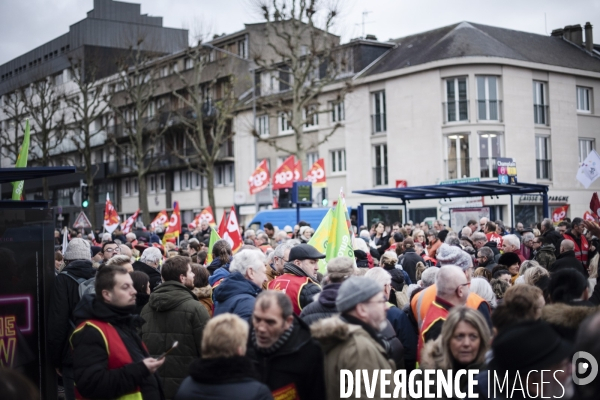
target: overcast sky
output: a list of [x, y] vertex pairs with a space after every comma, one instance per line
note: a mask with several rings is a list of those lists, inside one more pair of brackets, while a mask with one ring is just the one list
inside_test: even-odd
[[[338, 1], [343, 11], [335, 30], [345, 41], [362, 35], [363, 12], [368, 12], [365, 21], [365, 33], [375, 35], [381, 40], [397, 38], [463, 21], [467, 21], [542, 34], [550, 33], [553, 29], [574, 24], [584, 24], [588, 21], [594, 25], [595, 42], [600, 44], [600, 0], [504, 0], [500, 1], [480, 0], [327, 0]], [[70, 25], [85, 18], [87, 12], [93, 8], [93, 0], [0, 0], [0, 65], [68, 31]], [[142, 3], [142, 12], [154, 16], [162, 16], [164, 26], [190, 29], [191, 34], [200, 30], [205, 31], [209, 27], [212, 33], [230, 33], [242, 29], [244, 23], [260, 21], [260, 16], [253, 12], [251, 5], [253, 0], [138, 0], [133, 3]]]

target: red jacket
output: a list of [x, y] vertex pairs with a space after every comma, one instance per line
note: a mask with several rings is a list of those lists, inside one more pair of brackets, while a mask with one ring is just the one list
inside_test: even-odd
[[588, 255], [589, 245], [587, 240], [584, 235], [580, 235], [579, 239], [581, 245], [579, 245], [577, 241], [573, 235], [569, 232], [565, 232], [563, 236], [565, 240], [573, 241], [574, 247], [575, 256], [578, 260], [582, 262], [582, 263], [587, 270], [588, 267]]

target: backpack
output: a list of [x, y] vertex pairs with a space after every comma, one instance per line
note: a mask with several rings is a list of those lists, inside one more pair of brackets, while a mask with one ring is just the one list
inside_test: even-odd
[[402, 309], [405, 305], [410, 303], [410, 300], [408, 296], [408, 286], [410, 285], [405, 284], [403, 287], [402, 291], [395, 291], [396, 303], [398, 307], [398, 308]]
[[90, 278], [86, 280], [85, 278], [78, 278], [72, 275], [65, 271], [60, 272], [60, 274], [64, 274], [78, 283], [78, 291], [80, 299], [87, 294], [95, 294], [95, 277]]

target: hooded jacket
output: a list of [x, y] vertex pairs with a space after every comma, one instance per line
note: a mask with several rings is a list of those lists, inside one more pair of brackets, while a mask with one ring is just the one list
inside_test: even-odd
[[174, 400], [228, 400], [232, 399], [265, 400], [273, 399], [268, 387], [258, 381], [258, 376], [251, 361], [246, 357], [237, 356], [229, 358], [199, 359], [194, 361], [190, 367], [190, 376], [184, 380], [177, 393]]
[[226, 263], [222, 263], [221, 259], [217, 256], [207, 267], [208, 270], [211, 275], [213, 275], [217, 269], [221, 268], [222, 266], [226, 266], [228, 270], [230, 264]]
[[212, 288], [209, 284], [208, 286], [197, 288], [199, 287], [195, 287], [192, 291], [196, 296], [201, 304], [206, 308], [210, 316], [212, 317], [214, 310], [214, 306], [212, 298]]
[[553, 244], [543, 244], [540, 248], [534, 255], [534, 260], [538, 262], [543, 268], [549, 269], [552, 264], [556, 261], [555, 249]]
[[209, 315], [205, 308], [198, 300], [192, 291], [179, 282], [173, 281], [167, 281], [162, 284], [151, 294], [149, 302], [142, 311], [141, 316], [146, 322], [142, 327], [142, 338], [152, 356], [157, 357], [170, 348], [174, 341], [178, 341], [178, 346], [169, 353], [164, 364], [158, 371], [161, 377], [166, 399], [172, 399], [182, 381], [188, 374], [188, 369], [193, 360], [201, 356], [201, 340], [203, 330], [209, 319]]
[[229, 276], [230, 272], [229, 270], [230, 264], [220, 264], [220, 260], [218, 258], [217, 260], [213, 261], [209, 266], [214, 266], [215, 262], [216, 261], [217, 261], [220, 266], [216, 269], [212, 271], [208, 271], [211, 272], [211, 276], [209, 276], [209, 283], [211, 287], [215, 285], [218, 281], [228, 276]]
[[414, 249], [410, 247], [406, 249], [404, 253], [399, 259], [397, 264], [401, 265], [403, 270], [407, 272], [408, 275], [411, 282], [417, 282], [416, 277], [416, 266], [419, 261], [425, 264], [425, 262], [422, 257], [417, 254]]
[[249, 322], [253, 312], [256, 296], [263, 290], [252, 282], [248, 280], [239, 272], [234, 272], [225, 279], [220, 285], [215, 288], [214, 293], [216, 303], [214, 311], [214, 316], [226, 313], [232, 313]]
[[338, 313], [335, 301], [340, 287], [342, 283], [331, 283], [333, 284], [326, 285], [318, 296], [318, 298], [303, 309], [300, 315], [300, 318], [309, 325], [311, 325], [318, 320], [326, 318]]
[[116, 398], [136, 390], [139, 387], [144, 400], [164, 399], [161, 385], [157, 374], [151, 374], [142, 361], [149, 356], [149, 352], [145, 349], [136, 329], [143, 321], [137, 316], [130, 314], [124, 309], [113, 307], [96, 299], [95, 295], [88, 294], [84, 296], [74, 311], [74, 316], [78, 324], [88, 320], [98, 320], [110, 323], [116, 330], [128, 351], [133, 363], [118, 369], [109, 370], [105, 340], [98, 330], [89, 326], [85, 326], [72, 335], [74, 380], [78, 391], [85, 398]]
[[587, 278], [587, 272], [584, 268], [580, 260], [577, 259], [573, 250], [569, 250], [562, 253], [558, 256], [556, 260], [548, 269], [549, 272], [553, 273], [563, 269], [571, 268], [576, 270], [582, 274], [583, 276]]
[[493, 251], [494, 255], [494, 260], [497, 264], [501, 254], [497, 246], [497, 243], [494, 241], [489, 241], [483, 246], [488, 247]]
[[600, 310], [600, 307], [590, 307], [588, 302], [582, 302], [581, 305], [576, 302], [572, 302], [568, 304], [560, 303], [549, 304], [543, 307], [542, 312], [541, 320], [548, 322], [557, 333], [564, 339], [574, 344], [576, 338], [577, 332], [581, 324], [587, 317], [596, 313]]
[[262, 382], [268, 386], [272, 393], [276, 392], [284, 398], [315, 400], [325, 400], [325, 388], [323, 360], [323, 353], [317, 341], [312, 338], [308, 327], [301, 319], [294, 315], [293, 327], [289, 338], [274, 352], [266, 354], [258, 350], [250, 334], [247, 350], [247, 355], [253, 362]]
[[[80, 300], [79, 293], [79, 284], [72, 278], [63, 274], [58, 274], [55, 278], [51, 301], [49, 305], [47, 325], [46, 329], [47, 335], [47, 346], [49, 355], [52, 363], [55, 368], [62, 368], [62, 364], [70, 366], [73, 362], [68, 340], [72, 332], [75, 321], [73, 313]], [[95, 276], [96, 272], [92, 265], [92, 262], [87, 260], [77, 260], [70, 263], [62, 270], [77, 278], [89, 279]]]
[[157, 269], [150, 266], [145, 263], [140, 261], [137, 261], [132, 264], [133, 269], [136, 271], [140, 271], [145, 273], [148, 275], [151, 292], [152, 292], [162, 283], [162, 279], [161, 274]]
[[555, 256], [558, 258], [560, 254], [560, 247], [562, 240], [564, 240], [563, 236], [557, 231], [553, 229], [554, 230], [549, 230], [543, 233], [542, 236], [546, 238], [554, 245], [555, 249]]
[[[340, 399], [340, 369], [347, 369], [354, 371], [359, 369], [368, 371], [369, 376], [373, 376], [373, 371], [383, 369], [396, 370], [394, 362], [388, 358], [386, 350], [361, 327], [344, 321], [337, 316], [321, 320], [311, 326], [312, 336], [321, 343], [325, 356], [325, 380], [327, 384], [327, 400]], [[379, 381], [377, 379], [375, 394], [380, 394]], [[361, 398], [367, 399], [365, 392], [363, 389]]]

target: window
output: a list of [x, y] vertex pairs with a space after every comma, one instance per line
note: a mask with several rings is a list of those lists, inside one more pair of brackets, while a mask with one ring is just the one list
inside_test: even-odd
[[178, 67], [178, 63], [176, 62], [172, 64], [172, 71], [173, 73], [177, 73], [179, 69]]
[[238, 49], [238, 55], [243, 58], [247, 58], [247, 42], [245, 38], [244, 40], [238, 41], [237, 45]]
[[56, 75], [55, 74], [54, 80], [54, 84], [57, 86], [59, 86], [63, 84], [63, 74], [62, 72]]
[[590, 95], [591, 89], [583, 87], [577, 87], [577, 111], [591, 113], [590, 100], [591, 96]]
[[497, 158], [502, 156], [502, 135], [497, 133], [490, 132], [488, 133], [483, 133], [479, 135], [480, 178], [490, 178], [498, 176], [496, 162]]
[[534, 115], [534, 124], [549, 125], [548, 117], [547, 94], [546, 83], [537, 81], [533, 81]]
[[318, 111], [316, 106], [310, 106], [306, 108], [305, 108], [303, 113], [303, 117], [305, 120], [305, 128], [309, 129], [318, 127]]
[[374, 164], [373, 168], [374, 172], [374, 186], [388, 185], [387, 155], [387, 145], [385, 144], [383, 145], [377, 145], [373, 147], [374, 151]]
[[477, 93], [478, 115], [478, 120], [500, 121], [497, 81], [497, 78], [492, 76], [477, 76]]
[[166, 185], [165, 174], [163, 173], [159, 174], [158, 175], [158, 189], [160, 193], [165, 193], [166, 191]]
[[198, 173], [197, 172], [193, 172], [192, 175], [192, 183], [193, 189], [199, 189], [201, 185], [201, 180], [202, 176]]
[[269, 135], [269, 116], [267, 115], [262, 115], [258, 117], [257, 118], [257, 130], [258, 134], [262, 137], [268, 137]]
[[595, 139], [589, 138], [580, 138], [579, 141], [579, 161], [580, 163], [584, 161], [587, 157], [590, 152], [595, 149]]
[[225, 168], [225, 172], [226, 186], [230, 186], [234, 184], [235, 177], [235, 173], [234, 164], [228, 164], [224, 166]]
[[123, 196], [126, 197], [131, 195], [130, 179], [129, 178], [125, 178], [124, 180], [123, 178]]
[[167, 66], [163, 66], [159, 71], [159, 77], [164, 78], [162, 77], [167, 77], [169, 74], [169, 67]]
[[307, 153], [307, 165], [309, 168], [319, 159], [319, 155], [318, 152], [309, 152], [311, 153]]
[[288, 117], [286, 113], [280, 113], [279, 118], [279, 133], [280, 135], [293, 133], [292, 123], [288, 120]]
[[224, 171], [221, 165], [215, 167], [214, 172], [214, 182], [215, 186], [223, 186], [225, 180], [224, 175]]
[[331, 158], [331, 165], [332, 165], [331, 169], [332, 173], [346, 172], [346, 157], [345, 150], [335, 150], [330, 152]]
[[150, 118], [154, 117], [156, 110], [156, 105], [154, 101], [150, 101], [148, 104], [147, 112], [147, 116]]
[[536, 136], [536, 178], [539, 179], [552, 180], [551, 171], [551, 161], [550, 142], [550, 138], [546, 136]]
[[185, 61], [185, 69], [188, 70], [193, 68], [194, 66], [194, 60], [191, 58], [186, 58]]
[[372, 117], [372, 133], [384, 132], [387, 130], [386, 121], [386, 106], [385, 91], [380, 91], [372, 94], [372, 104], [373, 108]]
[[447, 122], [468, 121], [468, 110], [467, 87], [467, 80], [466, 76], [461, 78], [446, 79], [446, 120]]
[[191, 186], [192, 180], [192, 172], [190, 171], [181, 171], [180, 175], [181, 177], [180, 186], [181, 190], [189, 190]]
[[134, 195], [138, 195], [139, 193], [139, 191], [138, 178], [132, 178], [132, 185], [133, 189], [132, 194]]
[[345, 117], [344, 102], [342, 101], [338, 102], [330, 102], [331, 106], [331, 121], [334, 122], [339, 122], [345, 120]]
[[122, 162], [124, 166], [130, 166], [132, 161], [130, 157], [129, 145], [125, 144], [126, 145], [122, 145]]
[[447, 159], [446, 163], [447, 169], [447, 179], [456, 179], [470, 176], [470, 165], [469, 150], [469, 140], [468, 135], [461, 134], [457, 135], [451, 135], [447, 137]]
[[156, 183], [156, 176], [154, 175], [149, 175], [148, 177], [148, 181], [149, 193], [156, 193], [156, 188], [157, 190]]

